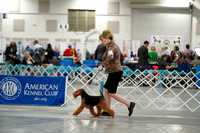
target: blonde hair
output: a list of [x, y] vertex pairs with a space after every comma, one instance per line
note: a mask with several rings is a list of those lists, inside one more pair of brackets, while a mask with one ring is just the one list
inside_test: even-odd
[[110, 38], [108, 39], [113, 40], [114, 37], [112, 32], [109, 30], [104, 30], [101, 35], [102, 35], [102, 37], [106, 39], [106, 38]]
[[24, 54], [24, 58], [27, 58], [26, 55], [30, 56], [30, 52], [29, 51], [25, 51]]
[[151, 46], [151, 51], [155, 51], [155, 46]]
[[99, 40], [103, 41], [102, 40], [103, 36], [101, 35], [103, 34], [99, 35]]

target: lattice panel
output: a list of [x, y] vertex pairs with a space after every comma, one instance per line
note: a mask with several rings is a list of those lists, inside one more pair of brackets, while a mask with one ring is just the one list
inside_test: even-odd
[[[118, 88], [118, 93], [130, 101], [133, 101], [137, 103], [137, 109], [166, 110], [188, 110], [193, 112], [200, 110], [200, 72], [194, 73], [192, 72], [188, 73], [172, 71], [164, 71], [146, 70], [142, 72], [138, 70], [137, 71], [133, 71], [129, 69], [125, 69], [123, 72], [123, 76]], [[97, 68], [81, 67], [59, 66], [43, 67], [45, 66], [38, 67], [18, 65], [16, 66], [8, 65], [10, 66], [0, 65], [0, 74], [16, 75], [47, 76], [66, 76], [68, 79], [67, 86], [68, 86], [66, 98], [67, 100], [67, 104], [71, 109], [80, 104], [80, 100], [74, 100], [72, 94], [76, 89], [80, 88], [84, 88], [88, 94], [93, 95], [100, 95], [99, 91], [100, 87], [102, 81], [106, 81], [107, 76], [104, 72], [96, 73], [98, 72]], [[112, 99], [112, 108], [119, 108], [122, 110], [124, 109], [124, 105]], [[95, 79], [93, 77], [96, 75]]]

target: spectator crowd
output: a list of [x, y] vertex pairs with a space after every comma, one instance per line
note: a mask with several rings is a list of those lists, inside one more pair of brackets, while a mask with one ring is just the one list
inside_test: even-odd
[[[146, 40], [143, 45], [139, 48], [137, 54], [134, 55], [132, 51], [131, 52], [130, 56], [133, 60], [138, 61], [136, 68], [143, 70], [143, 68], [150, 68], [148, 67], [143, 67], [152, 64], [156, 65], [158, 67], [153, 67], [153, 69], [162, 70], [176, 70], [180, 72], [182, 71], [187, 72], [191, 71], [192, 67], [198, 65], [200, 65], [200, 58], [195, 52], [190, 49], [190, 45], [186, 43], [185, 50], [181, 51], [179, 47], [180, 46], [174, 46], [174, 48], [171, 52], [166, 44], [162, 49], [161, 55], [158, 56], [157, 50], [155, 46], [151, 46], [148, 51], [149, 44], [148, 40], [147, 42]], [[11, 41], [9, 46], [5, 49], [6, 62], [9, 64], [15, 65], [19, 64], [28, 65], [39, 65], [53, 63], [60, 60], [60, 56], [59, 48], [55, 50], [52, 47], [50, 43], [47, 44], [47, 48], [46, 49], [42, 47], [36, 39], [34, 42], [33, 40], [33, 47], [27, 46], [24, 51], [23, 54], [23, 58], [20, 60], [17, 55], [17, 46], [15, 42]], [[75, 64], [81, 65], [81, 59], [82, 53], [81, 55], [80, 49], [74, 49], [71, 44], [69, 44], [67, 49], [62, 53], [61, 54], [66, 58], [73, 59]], [[102, 58], [107, 47], [102, 44], [99, 44], [97, 47], [93, 56], [90, 54], [88, 50], [86, 50], [86, 60], [93, 59], [93, 60], [97, 60], [98, 64], [97, 63], [98, 66], [102, 64]], [[127, 59], [128, 55], [126, 51], [124, 54], [125, 59]], [[102, 40], [102, 36], [99, 36], [99, 40]]]

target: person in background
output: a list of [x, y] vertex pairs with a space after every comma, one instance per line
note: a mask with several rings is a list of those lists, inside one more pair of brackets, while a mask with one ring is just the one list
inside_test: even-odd
[[[151, 67], [151, 66], [148, 61], [149, 57], [150, 58], [152, 57], [148, 55], [148, 49], [147, 47], [149, 46], [149, 42], [148, 41], [144, 41], [143, 45], [138, 49], [138, 55], [139, 59], [138, 62], [135, 67], [136, 71], [138, 70], [141, 71], [149, 70]], [[143, 86], [148, 86], [147, 82], [143, 82]], [[140, 77], [144, 78], [144, 75], [143, 75]]]
[[[148, 55], [148, 48], [147, 47], [149, 46], [149, 42], [147, 41], [145, 41], [143, 45], [138, 49], [138, 55], [139, 59], [137, 64], [136, 64], [135, 68], [141, 71], [147, 70], [151, 68], [151, 66], [148, 61], [149, 57], [150, 58], [152, 57]], [[146, 86], [146, 84], [142, 84], [145, 86]]]
[[31, 57], [35, 54], [34, 53], [33, 49], [30, 48], [29, 45], [25, 48], [24, 55], [27, 50], [29, 52]]
[[82, 55], [82, 53], [81, 55], [80, 49], [77, 49], [78, 57], [80, 60]]
[[[98, 71], [102, 71], [104, 67], [105, 69], [105, 73], [109, 74], [108, 75], [107, 79], [104, 85], [105, 98], [107, 103], [110, 108], [111, 106], [111, 98], [113, 98], [118, 101], [126, 105], [129, 111], [128, 116], [131, 116], [134, 108], [135, 107], [135, 103], [127, 101], [125, 98], [118, 94], [117, 93], [117, 88], [123, 73], [123, 69], [122, 68], [121, 63], [123, 63], [124, 57], [119, 48], [115, 43], [113, 40], [113, 35], [111, 31], [109, 30], [104, 30], [102, 34], [101, 34], [103, 38], [102, 39], [102, 44], [107, 47], [102, 59], [103, 61], [102, 65], [98, 67]], [[109, 115], [109, 113], [105, 112], [103, 112], [102, 115]]]
[[130, 57], [133, 58], [135, 57], [133, 53], [133, 51], [131, 51]]
[[[22, 62], [23, 65], [29, 65], [33, 66], [37, 64], [36, 63], [35, 60], [31, 57], [29, 51], [25, 51], [24, 56]], [[33, 69], [32, 67], [27, 67], [28, 75], [33, 75], [31, 76], [35, 75], [39, 76], [40, 75], [40, 71], [39, 73], [37, 69]]]
[[30, 51], [25, 51], [23, 61], [22, 59], [22, 64], [25, 65], [35, 65], [35, 61], [31, 56], [29, 52]]
[[47, 63], [51, 62], [49, 61], [52, 60], [54, 55], [54, 50], [53, 50], [51, 45], [50, 42], [47, 46], [45, 58], [45, 62]]
[[10, 44], [10, 46], [6, 47], [5, 53], [6, 57], [6, 61], [8, 64], [17, 65], [15, 64], [19, 64], [22, 62], [20, 60], [16, 58], [17, 56], [17, 46], [15, 42], [13, 41], [11, 41]]
[[33, 43], [34, 45], [33, 49], [34, 53], [34, 58], [37, 65], [42, 65], [43, 62], [45, 58], [45, 54], [46, 52], [44, 48], [39, 44], [37, 40], [36, 39]]
[[147, 47], [149, 46], [149, 42], [147, 41], [145, 41], [143, 45], [138, 49], [138, 58], [139, 56], [138, 64], [141, 65], [149, 65], [148, 61], [149, 60], [147, 59], [152, 57], [148, 55], [148, 48]]
[[[168, 57], [168, 55], [164, 54], [163, 56], [162, 54], [160, 61], [158, 63], [158, 70], [169, 70], [173, 68], [173, 66], [168, 65], [167, 61]], [[170, 83], [168, 79], [166, 77], [163, 81], [164, 88], [165, 87], [170, 87]], [[168, 75], [168, 73], [163, 73], [166, 75]]]
[[88, 60], [92, 59], [92, 57], [89, 51], [86, 49], [86, 60]]
[[63, 54], [63, 56], [72, 56], [77, 57], [78, 55], [75, 49], [72, 49], [72, 45], [70, 43], [68, 46], [68, 49], [65, 50]]
[[162, 54], [162, 55], [167, 54], [165, 55], [170, 55], [170, 50], [169, 52], [168, 46], [164, 46], [163, 49], [164, 50]]
[[33, 42], [34, 47], [33, 45], [33, 51], [34, 53], [36, 49], [43, 48], [38, 42], [39, 41], [35, 40]]
[[149, 57], [149, 62], [157, 62], [158, 54], [157, 54], [155, 46], [151, 46], [151, 52], [148, 52], [148, 55], [152, 57], [150, 59]]
[[167, 55], [167, 60], [166, 61], [169, 66], [172, 64], [170, 63], [174, 63], [173, 62], [170, 55]]
[[[106, 45], [105, 47], [102, 43], [98, 45], [95, 51], [95, 57], [94, 55], [95, 59], [99, 60], [98, 61], [98, 66], [102, 65], [103, 61], [102, 62], [102, 58], [106, 50]], [[99, 37], [99, 41], [100, 39], [102, 42], [102, 38], [103, 38], [101, 34]]]
[[134, 61], [138, 61], [138, 57], [135, 53], [134, 57]]
[[127, 60], [128, 60], [128, 56], [127, 52], [124, 52], [124, 59]]
[[13, 41], [11, 41], [10, 44], [10, 46], [6, 47], [5, 53], [6, 57], [6, 62], [8, 62], [16, 58], [17, 50], [16, 43]]
[[[183, 72], [187, 73], [191, 71], [191, 69], [190, 65], [187, 61], [186, 59], [186, 55], [183, 54], [182, 57], [178, 63], [178, 67], [175, 69], [179, 72]], [[187, 85], [185, 81], [183, 80], [178, 81], [180, 82], [180, 84], [185, 86], [186, 89]], [[180, 74], [181, 77], [190, 78], [184, 74], [185, 73], [180, 73]]]
[[177, 63], [179, 62], [182, 57], [182, 55], [183, 55], [181, 51], [180, 51], [178, 46], [176, 46], [174, 47], [175, 53], [174, 57], [175, 56], [174, 62]]
[[173, 68], [173, 66], [169, 66], [167, 62], [168, 55], [164, 54], [163, 56], [162, 54], [160, 61], [158, 63], [158, 70], [171, 70], [169, 69]]
[[77, 48], [77, 52], [78, 56], [77, 54], [77, 60], [76, 64], [79, 66], [83, 65], [81, 63], [82, 55], [79, 48], [78, 50]]
[[174, 49], [173, 49], [170, 54], [171, 56], [173, 62], [175, 60], [175, 56], [176, 50], [175, 49], [176, 47], [174, 45]]
[[186, 49], [182, 52], [186, 57], [187, 62], [190, 64], [192, 63], [191, 55], [192, 56], [194, 54], [192, 50], [190, 50], [190, 45], [188, 44], [186, 44]]
[[179, 62], [178, 61], [178, 66], [176, 70], [179, 72], [182, 72], [183, 71], [187, 73], [191, 71], [190, 65], [189, 64], [186, 59], [186, 57], [183, 53], [183, 55]]
[[60, 44], [58, 44], [58, 46], [54, 52], [54, 56], [58, 57], [56, 58], [59, 59], [60, 53]]
[[196, 60], [193, 60], [191, 64], [194, 66], [198, 66], [196, 65], [200, 66], [200, 56], [196, 56], [195, 59]]

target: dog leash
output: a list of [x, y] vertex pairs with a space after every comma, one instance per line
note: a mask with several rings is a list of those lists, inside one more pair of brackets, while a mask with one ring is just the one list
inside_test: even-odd
[[91, 81], [97, 76], [100, 71], [99, 71], [92, 77]]
[[97, 76], [100, 71], [99, 71], [86, 83], [91, 83], [93, 79]]

